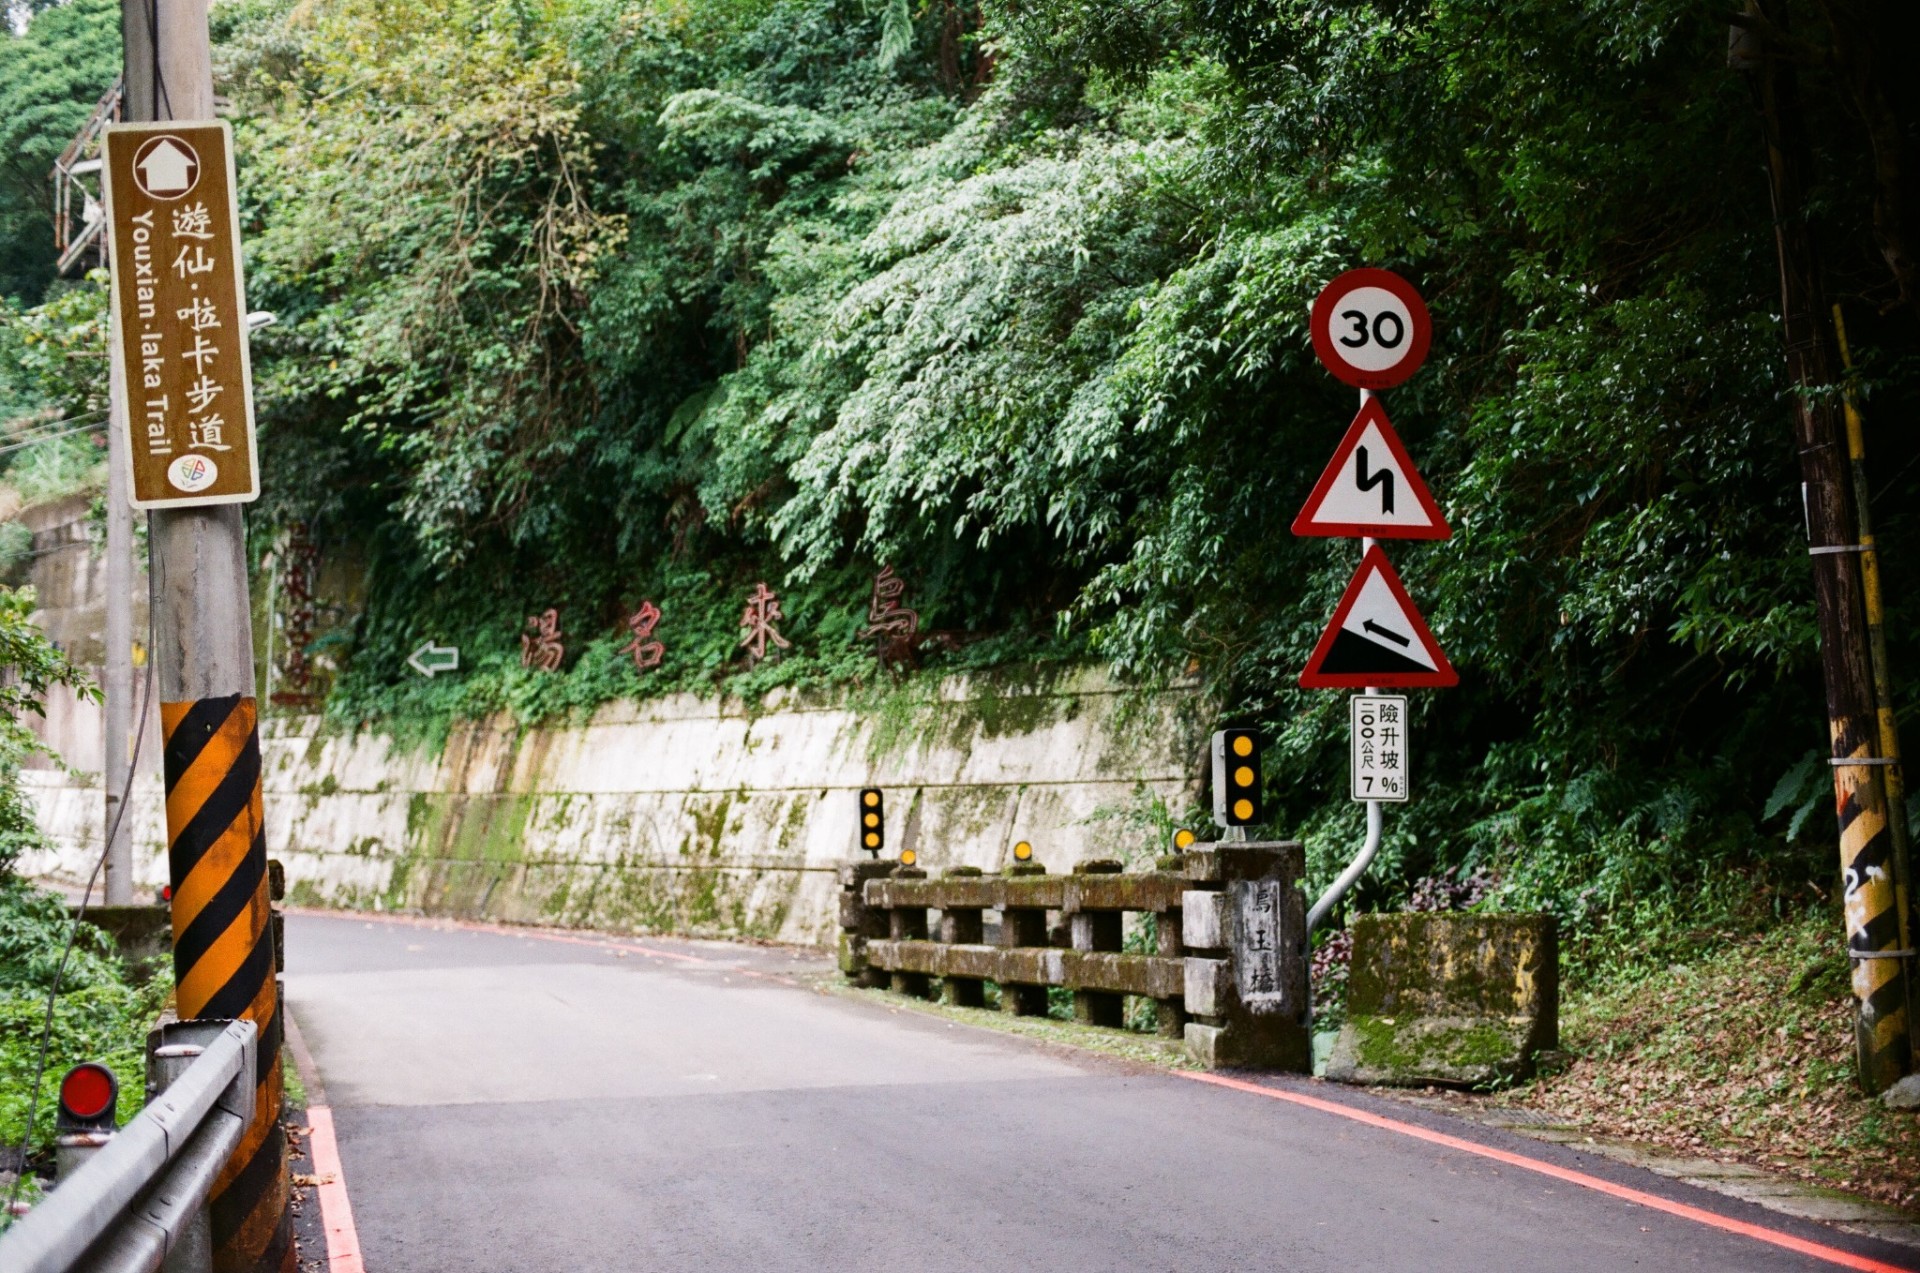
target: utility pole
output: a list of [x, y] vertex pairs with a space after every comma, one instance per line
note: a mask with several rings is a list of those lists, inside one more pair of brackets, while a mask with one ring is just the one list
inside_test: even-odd
[[1747, 22], [1737, 24], [1732, 56], [1734, 67], [1751, 72], [1763, 122], [1781, 282], [1786, 359], [1794, 388], [1795, 439], [1799, 450], [1827, 701], [1851, 978], [1856, 1007], [1855, 1032], [1860, 1081], [1869, 1093], [1879, 1093], [1912, 1071], [1910, 934], [1892, 831], [1887, 785], [1892, 758], [1882, 748], [1872, 669], [1861, 559], [1864, 549], [1849, 497], [1848, 445], [1832, 391], [1838, 383], [1822, 275], [1806, 216], [1805, 194], [1811, 153], [1798, 98], [1796, 70], [1787, 52], [1767, 37], [1786, 29], [1786, 5], [1780, 0], [1748, 0]]
[[[216, 1181], [208, 1210], [217, 1273], [292, 1270], [285, 1137], [278, 1126], [282, 1099], [280, 1003], [268, 893], [244, 522], [237, 503], [154, 509], [149, 514], [149, 565], [154, 671], [163, 732], [177, 1009], [182, 1018], [245, 1018], [260, 1030], [255, 1118]], [[206, 0], [121, 0], [127, 121], [214, 121], [215, 114]], [[243, 311], [219, 334], [226, 340], [247, 340]]]
[[[109, 838], [106, 847], [105, 901], [108, 906], [128, 906], [133, 900], [130, 800], [123, 807], [123, 797], [129, 797], [130, 744], [133, 725], [132, 702], [133, 511], [130, 502], [128, 417], [123, 389], [124, 367], [111, 377], [108, 436], [109, 442], [106, 544], [106, 605], [104, 642], [103, 783], [105, 794], [103, 833]], [[123, 356], [118, 342], [110, 342], [112, 358], [117, 361]]]

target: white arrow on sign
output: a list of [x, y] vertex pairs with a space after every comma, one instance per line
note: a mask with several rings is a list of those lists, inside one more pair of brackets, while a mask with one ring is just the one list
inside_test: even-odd
[[459, 653], [457, 647], [439, 647], [430, 638], [411, 654], [407, 660], [412, 669], [431, 679], [437, 672], [458, 670], [459, 664]]

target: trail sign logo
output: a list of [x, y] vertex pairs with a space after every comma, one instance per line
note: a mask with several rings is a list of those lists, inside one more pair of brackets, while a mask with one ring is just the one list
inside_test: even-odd
[[203, 455], [190, 454], [176, 457], [167, 467], [167, 478], [170, 485], [182, 493], [195, 494], [212, 486], [218, 480], [218, 467], [212, 459]]
[[112, 125], [104, 138], [104, 175], [108, 232], [111, 237], [113, 338], [120, 352], [113, 369], [126, 405], [132, 504], [143, 509], [249, 502], [259, 495], [244, 293], [230, 131], [224, 122], [174, 122]]
[[1369, 398], [1356, 417], [1291, 528], [1297, 536], [1349, 536], [1427, 540], [1450, 539], [1451, 531], [1378, 400]]
[[1369, 549], [1336, 608], [1333, 618], [1312, 654], [1299, 682], [1305, 688], [1396, 688], [1457, 686], [1458, 677], [1383, 552], [1376, 547]]
[[136, 150], [132, 164], [133, 177], [142, 192], [156, 200], [171, 201], [190, 193], [198, 182], [200, 167], [199, 153], [183, 138], [168, 132], [151, 138]]
[[1407, 380], [1423, 362], [1431, 342], [1431, 321], [1424, 302], [1411, 284], [1387, 270], [1363, 268], [1345, 272], [1330, 282], [1313, 303], [1310, 322], [1313, 345], [1321, 361], [1336, 378], [1349, 385], [1372, 390], [1390, 388]]

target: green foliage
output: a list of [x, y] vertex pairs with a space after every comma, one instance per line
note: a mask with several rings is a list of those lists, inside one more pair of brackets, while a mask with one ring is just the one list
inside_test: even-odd
[[[45, 994], [54, 988], [56, 973], [67, 945], [70, 923], [68, 908], [60, 896], [10, 876], [0, 880], [0, 994]], [[107, 935], [99, 929], [84, 924], [79, 927], [58, 983], [63, 994], [119, 985], [122, 976]]]
[[56, 684], [72, 687], [82, 699], [97, 700], [98, 692], [82, 671], [69, 662], [28, 619], [34, 604], [33, 589], [0, 587], [0, 885], [7, 879], [10, 868], [21, 851], [40, 843], [40, 834], [28, 799], [18, 786], [20, 765], [28, 756], [48, 753], [26, 724], [27, 715], [44, 716], [45, 693]]
[[[817, 688], [873, 675], [853, 633], [871, 568], [894, 563], [928, 625], [982, 638], [959, 657], [1093, 654], [1147, 681], [1193, 668], [1233, 716], [1266, 729], [1276, 829], [1305, 839], [1315, 880], [1327, 879], [1359, 842], [1359, 814], [1342, 792], [1344, 709], [1294, 679], [1354, 561], [1351, 544], [1295, 540], [1288, 524], [1354, 405], [1310, 355], [1305, 310], [1328, 277], [1362, 262], [1398, 269], [1423, 289], [1437, 320], [1430, 364], [1388, 404], [1457, 535], [1393, 554], [1464, 680], [1415, 706], [1416, 802], [1392, 816], [1380, 868], [1353, 904], [1383, 906], [1435, 869], [1498, 867], [1505, 904], [1549, 906], [1606, 961], [1637, 931], [1668, 941], [1801, 905], [1832, 873], [1802, 756], [1822, 742], [1815, 637], [1778, 335], [1773, 233], [1748, 90], [1726, 68], [1725, 14], [1696, 0], [1440, 0], [1250, 6], [1093, 0], [915, 8], [840, 0], [738, 0], [702, 6], [586, 0], [435, 10], [248, 0], [216, 9], [220, 72], [240, 114], [255, 302], [283, 318], [256, 343], [268, 478], [264, 523], [306, 522], [329, 555], [366, 566], [366, 602], [339, 641], [334, 713], [434, 733], [464, 713], [574, 713], [634, 692]], [[1897, 668], [1914, 662], [1917, 441], [1893, 427], [1920, 398], [1920, 332], [1875, 240], [1874, 159], [1841, 74], [1816, 57], [1801, 72], [1815, 154], [1812, 221], [1863, 370]], [[762, 578], [784, 588], [795, 653], [748, 670], [734, 645], [745, 590]], [[619, 656], [623, 621], [643, 596], [660, 604], [667, 663], [641, 680]], [[520, 622], [551, 606], [560, 610], [570, 658], [558, 676], [518, 667]], [[461, 677], [417, 681], [403, 659], [428, 636], [463, 647]], [[1800, 24], [1817, 47], [1832, 41], [1819, 16]], [[1913, 23], [1887, 14], [1889, 48]], [[1920, 118], [1904, 87], [1888, 109]]]
[[107, 400], [107, 274], [98, 270], [78, 285], [58, 287], [44, 303], [24, 309], [0, 295], [0, 478], [26, 505], [104, 485]]
[[0, 300], [36, 304], [54, 278], [53, 191], [50, 175], [55, 160], [75, 136], [119, 74], [121, 57], [119, 34], [120, 5], [114, 0], [69, 0], [58, 4], [36, 5], [24, 31], [16, 31], [11, 22], [0, 22]]
[[11, 878], [0, 878], [0, 1143], [18, 1147], [26, 1132], [27, 1114], [43, 1037], [48, 1037], [47, 1057], [30, 1155], [37, 1158], [52, 1148], [54, 1090], [63, 1072], [84, 1060], [102, 1061], [121, 1079], [119, 1117], [123, 1123], [144, 1106], [144, 1038], [166, 995], [169, 979], [161, 977], [139, 986], [130, 983], [113, 955], [111, 943], [100, 930], [81, 924], [54, 997], [51, 1036], [45, 1036], [47, 998], [69, 934], [67, 907], [59, 896]]

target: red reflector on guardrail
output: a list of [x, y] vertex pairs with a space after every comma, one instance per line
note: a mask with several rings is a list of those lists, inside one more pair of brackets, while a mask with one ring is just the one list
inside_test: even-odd
[[105, 1066], [90, 1062], [74, 1067], [62, 1080], [59, 1095], [61, 1110], [68, 1118], [82, 1122], [90, 1122], [105, 1117], [111, 1120], [117, 1100], [117, 1080]]

